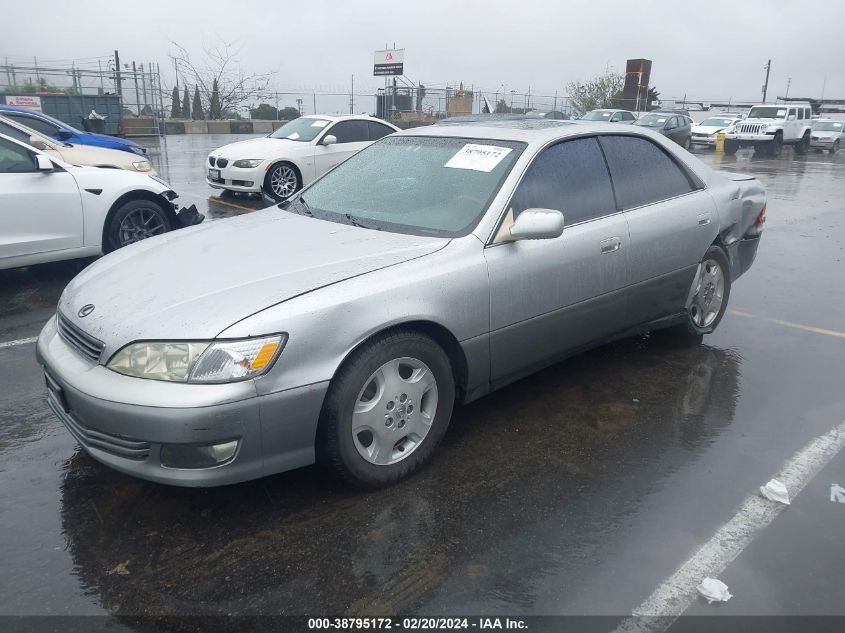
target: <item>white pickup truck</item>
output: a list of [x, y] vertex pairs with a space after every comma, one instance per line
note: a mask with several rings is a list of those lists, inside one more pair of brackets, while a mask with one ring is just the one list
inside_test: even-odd
[[754, 147], [755, 152], [766, 153], [771, 156], [779, 156], [784, 145], [792, 145], [797, 153], [804, 154], [809, 150], [811, 138], [812, 111], [809, 102], [790, 102], [783, 104], [764, 104], [752, 107], [747, 117], [730, 128], [726, 130], [724, 147], [727, 154], [732, 155], [741, 147]]

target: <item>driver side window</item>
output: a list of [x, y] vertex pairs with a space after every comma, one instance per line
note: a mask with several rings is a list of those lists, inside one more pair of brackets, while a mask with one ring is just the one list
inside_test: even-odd
[[7, 173], [28, 173], [37, 171], [37, 166], [34, 154], [19, 146], [4, 139], [0, 139], [0, 174]]
[[327, 133], [336, 137], [338, 144], [351, 143], [368, 142], [369, 138], [366, 121], [356, 120], [350, 121], [342, 121], [333, 126]]
[[620, 113], [616, 113], [611, 117], [610, 122], [619, 122], [621, 121], [621, 117]]

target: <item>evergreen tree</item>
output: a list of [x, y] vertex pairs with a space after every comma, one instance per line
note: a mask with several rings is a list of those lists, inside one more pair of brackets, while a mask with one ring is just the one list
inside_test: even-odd
[[191, 118], [195, 120], [203, 120], [205, 117], [201, 101], [200, 92], [198, 86], [195, 86], [195, 89], [193, 99], [193, 103], [191, 113]]
[[191, 105], [189, 93], [187, 85], [185, 85], [183, 95], [181, 113], [181, 117], [185, 119], [190, 118], [191, 112]]
[[182, 118], [182, 112], [180, 98], [179, 94], [178, 87], [174, 86], [172, 94], [171, 119], [177, 119]]
[[209, 119], [216, 120], [221, 118], [221, 107], [218, 84], [217, 80], [215, 77], [213, 84], [209, 107]]

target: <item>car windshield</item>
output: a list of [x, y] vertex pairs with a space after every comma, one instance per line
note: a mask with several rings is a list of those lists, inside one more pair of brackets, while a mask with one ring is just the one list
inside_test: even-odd
[[646, 114], [641, 117], [636, 121], [636, 125], [642, 126], [653, 127], [662, 127], [663, 125], [669, 117], [666, 115]]
[[308, 142], [314, 139], [331, 121], [327, 119], [305, 117], [300, 117], [289, 122], [269, 135], [273, 138], [285, 139], [303, 142]]
[[843, 122], [835, 121], [817, 121], [812, 123], [811, 128], [815, 131], [828, 131], [843, 132]]
[[613, 113], [609, 111], [594, 110], [584, 114], [581, 118], [582, 120], [595, 121], [604, 121], [609, 120]]
[[733, 119], [723, 118], [707, 118], [698, 125], [705, 126], [711, 126], [715, 127], [728, 126], [732, 123]]
[[757, 107], [753, 107], [749, 113], [748, 118], [768, 118], [770, 119], [785, 118], [787, 113], [787, 107], [773, 106], [761, 106]]
[[448, 237], [466, 235], [474, 228], [525, 146], [521, 142], [449, 137], [411, 137], [388, 137], [355, 155], [317, 181], [283, 208], [295, 212], [327, 220], [402, 233]]

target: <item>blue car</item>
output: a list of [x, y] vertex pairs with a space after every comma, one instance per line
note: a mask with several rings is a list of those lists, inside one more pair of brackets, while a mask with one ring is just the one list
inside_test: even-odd
[[125, 151], [143, 156], [146, 156], [146, 149], [131, 140], [119, 138], [107, 135], [81, 131], [52, 117], [35, 110], [0, 104], [0, 114], [36, 131], [59, 141], [115, 149]]

